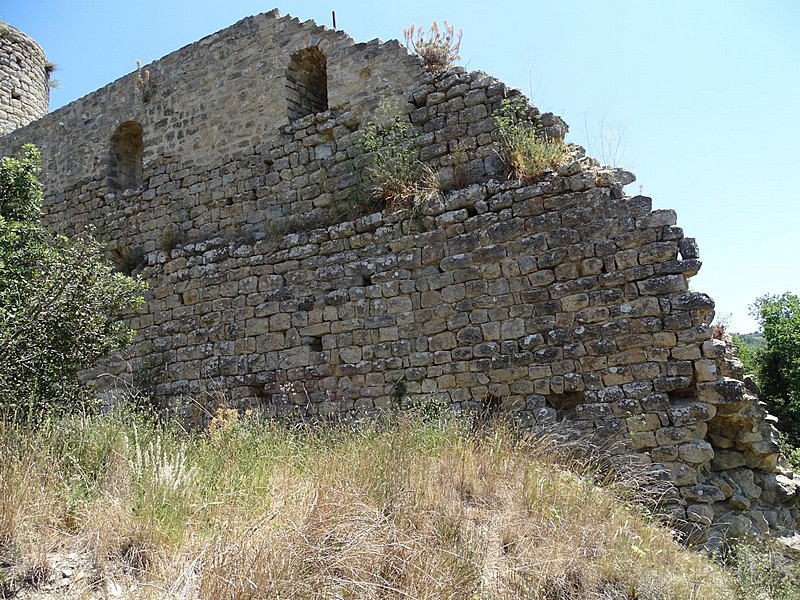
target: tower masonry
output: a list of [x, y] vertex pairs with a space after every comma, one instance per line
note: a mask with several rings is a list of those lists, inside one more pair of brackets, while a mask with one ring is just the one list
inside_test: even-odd
[[47, 114], [49, 101], [49, 87], [50, 73], [54, 67], [48, 61], [42, 48], [32, 39], [12, 26], [0, 21], [0, 98], [0, 136], [36, 120]]

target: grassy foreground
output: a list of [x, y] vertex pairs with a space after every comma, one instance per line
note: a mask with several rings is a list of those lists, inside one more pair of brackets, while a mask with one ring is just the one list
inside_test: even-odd
[[205, 434], [191, 434], [128, 416], [77, 417], [50, 422], [36, 430], [0, 424], [0, 598], [350, 599], [355, 598], [483, 599], [530, 598], [726, 599], [744, 596], [742, 582], [695, 551], [681, 549], [667, 529], [659, 528], [630, 499], [630, 481], [610, 476], [600, 487], [591, 460], [570, 458], [570, 449], [550, 438], [519, 440], [499, 430], [475, 437], [461, 420], [427, 422], [411, 416], [389, 426], [311, 430], [294, 429], [220, 411]]

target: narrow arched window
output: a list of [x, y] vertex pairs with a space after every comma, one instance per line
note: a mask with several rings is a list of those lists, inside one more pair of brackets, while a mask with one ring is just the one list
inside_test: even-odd
[[286, 72], [286, 92], [288, 108], [288, 117], [290, 121], [315, 113], [322, 112], [328, 109], [327, 76], [327, 61], [325, 55], [316, 47], [310, 47], [301, 50], [292, 55], [289, 66]]
[[109, 186], [118, 191], [138, 188], [142, 182], [143, 144], [143, 129], [139, 123], [132, 121], [126, 121], [119, 126], [111, 137], [109, 168]]

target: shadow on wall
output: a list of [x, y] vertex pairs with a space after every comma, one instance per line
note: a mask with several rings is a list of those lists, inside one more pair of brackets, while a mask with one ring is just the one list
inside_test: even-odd
[[301, 50], [291, 56], [290, 64], [286, 72], [286, 93], [288, 108], [288, 119], [293, 121], [307, 115], [323, 112], [328, 109], [327, 74], [327, 63], [325, 55], [316, 47], [310, 47]]
[[119, 126], [111, 137], [109, 163], [109, 187], [116, 191], [121, 192], [128, 189], [136, 189], [142, 184], [143, 162], [143, 129], [139, 123], [132, 121], [126, 121]]

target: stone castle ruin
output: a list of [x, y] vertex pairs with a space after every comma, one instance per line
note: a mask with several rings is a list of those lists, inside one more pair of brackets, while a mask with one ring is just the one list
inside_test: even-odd
[[[55, 231], [74, 235], [89, 226], [107, 243], [121, 269], [137, 274], [150, 284], [145, 308], [128, 319], [139, 335], [125, 356], [113, 357], [87, 375], [107, 395], [138, 380], [165, 404], [191, 397], [211, 409], [220, 389], [234, 406], [258, 408], [271, 416], [330, 416], [388, 411], [411, 402], [434, 401], [458, 410], [493, 410], [509, 413], [527, 428], [567, 419], [574, 430], [615, 441], [620, 453], [662, 468], [675, 486], [669, 510], [704, 529], [740, 535], [794, 528], [800, 515], [797, 482], [783, 464], [771, 420], [730, 345], [712, 333], [713, 301], [687, 284], [700, 267], [697, 244], [678, 227], [673, 210], [653, 210], [650, 198], [625, 194], [631, 173], [602, 166], [575, 147], [570, 160], [531, 183], [512, 179], [501, 157], [494, 115], [504, 99], [520, 94], [484, 73], [455, 68], [431, 74], [396, 41], [356, 43], [344, 33], [271, 12], [240, 21], [46, 115], [47, 71], [43, 52], [26, 36], [1, 24], [0, 153], [13, 154], [25, 143], [35, 143], [43, 153], [44, 222]], [[412, 125], [418, 158], [438, 174], [444, 193], [411, 210], [359, 211], [363, 190], [358, 139], [384, 103], [392, 102]], [[564, 137], [568, 127], [559, 117], [544, 113], [538, 117], [548, 136]]]
[[1, 136], [46, 115], [48, 111], [50, 74], [54, 67], [47, 61], [45, 53], [37, 43], [18, 30], [0, 21], [0, 72], [3, 76], [0, 80], [0, 136]]

